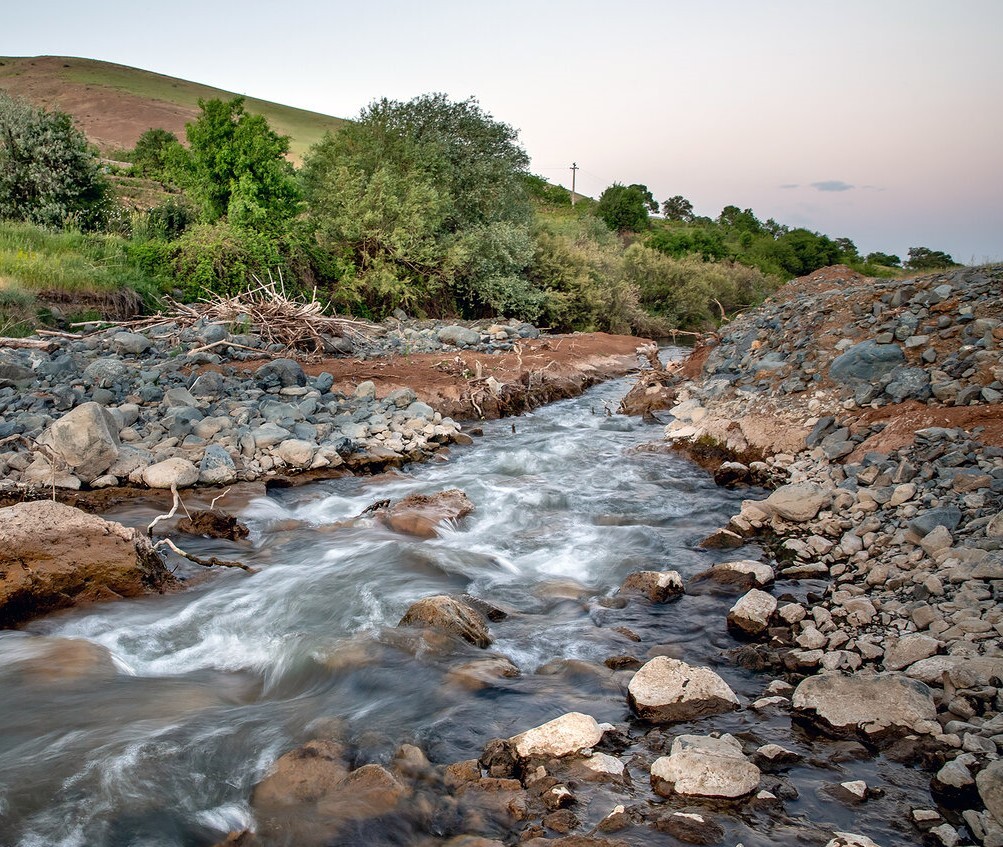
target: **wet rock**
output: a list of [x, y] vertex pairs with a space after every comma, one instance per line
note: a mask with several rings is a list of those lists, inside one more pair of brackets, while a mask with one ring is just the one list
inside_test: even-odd
[[823, 507], [830, 502], [830, 494], [819, 486], [811, 483], [786, 484], [778, 488], [766, 499], [765, 504], [774, 513], [787, 520], [798, 522], [805, 522], [813, 519]]
[[591, 716], [576, 712], [571, 712], [511, 738], [510, 741], [517, 755], [524, 759], [539, 757], [558, 758], [577, 754], [598, 744], [604, 732], [596, 720]]
[[700, 542], [699, 547], [706, 549], [736, 549], [744, 545], [745, 542], [742, 536], [730, 530], [722, 528], [712, 533], [706, 537]]
[[670, 796], [674, 793], [689, 796], [736, 798], [749, 794], [759, 788], [760, 770], [745, 757], [738, 742], [728, 735], [717, 738], [693, 735], [680, 735], [673, 742], [669, 756], [657, 759], [651, 767], [651, 780], [654, 791], [663, 796]]
[[724, 837], [724, 829], [719, 823], [704, 812], [698, 811], [677, 811], [661, 817], [655, 822], [655, 828], [684, 843], [700, 845], [711, 845], [720, 843]]
[[828, 842], [824, 847], [881, 847], [867, 836], [851, 833], [838, 831], [834, 833], [835, 837]]
[[345, 749], [336, 742], [322, 739], [312, 741], [281, 756], [274, 764], [265, 778], [255, 786], [251, 802], [258, 814], [266, 816], [278, 807], [295, 807], [315, 802], [330, 792], [346, 778], [349, 772], [345, 759]]
[[0, 509], [0, 623], [0, 627], [11, 627], [50, 611], [92, 601], [160, 592], [175, 585], [176, 581], [153, 550], [146, 536], [135, 530], [55, 502], [38, 500]]
[[82, 639], [39, 636], [8, 638], [3, 640], [5, 670], [15, 673], [18, 679], [34, 684], [63, 685], [70, 681], [85, 679], [115, 679], [118, 671], [111, 654], [105, 647]]
[[758, 589], [752, 589], [735, 603], [727, 615], [727, 623], [729, 628], [746, 636], [755, 637], [766, 631], [771, 619], [777, 608], [777, 600], [771, 595]]
[[773, 583], [775, 576], [773, 568], [766, 564], [753, 560], [738, 560], [718, 564], [694, 577], [694, 583], [711, 582], [721, 585], [734, 586], [742, 588], [762, 588]]
[[447, 677], [450, 681], [457, 683], [470, 690], [477, 690], [497, 685], [501, 680], [517, 678], [521, 675], [519, 668], [504, 656], [494, 656], [472, 660], [450, 668]]
[[737, 696], [718, 675], [708, 668], [691, 666], [681, 661], [659, 655], [646, 663], [632, 678], [628, 686], [628, 701], [632, 709], [642, 718], [655, 723], [682, 721], [733, 710], [739, 706]]
[[190, 535], [237, 541], [248, 537], [249, 531], [247, 525], [241, 522], [235, 517], [217, 509], [210, 510], [191, 510], [187, 516], [179, 521], [176, 528], [178, 532]]
[[147, 467], [142, 471], [142, 480], [148, 487], [158, 489], [184, 488], [192, 486], [199, 480], [199, 470], [189, 461], [179, 457], [173, 457]]
[[792, 699], [793, 709], [802, 715], [818, 719], [827, 727], [838, 732], [861, 732], [871, 737], [907, 732], [928, 733], [941, 731], [936, 721], [936, 708], [931, 690], [924, 684], [898, 673], [885, 673], [871, 676], [848, 676], [829, 674], [810, 677], [801, 682], [795, 690]]
[[451, 489], [430, 495], [418, 494], [411, 495], [377, 512], [393, 530], [422, 538], [435, 538], [438, 534], [438, 527], [445, 521], [453, 521], [462, 519], [474, 511], [474, 506], [465, 493], [458, 489]]
[[438, 595], [424, 598], [411, 605], [399, 623], [399, 627], [413, 627], [437, 629], [458, 636], [479, 647], [486, 648], [492, 641], [486, 623], [481, 615], [469, 605], [446, 595]]
[[76, 475], [88, 482], [105, 473], [118, 457], [121, 445], [116, 424], [110, 413], [95, 401], [82, 404], [55, 421], [39, 438], [39, 443], [48, 447]]
[[640, 594], [646, 597], [651, 603], [663, 603], [677, 598], [683, 594], [684, 588], [681, 576], [675, 571], [638, 571], [628, 575], [621, 586], [620, 593]]

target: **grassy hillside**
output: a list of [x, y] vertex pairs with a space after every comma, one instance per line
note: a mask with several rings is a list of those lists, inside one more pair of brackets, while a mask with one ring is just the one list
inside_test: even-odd
[[[42, 106], [59, 109], [70, 114], [92, 142], [105, 152], [131, 148], [142, 133], [152, 127], [162, 127], [184, 138], [184, 124], [198, 115], [197, 99], [231, 99], [236, 93], [139, 69], [96, 60], [66, 57], [0, 57], [0, 88]], [[306, 150], [330, 130], [336, 130], [346, 122], [342, 119], [249, 97], [245, 101], [248, 111], [262, 114], [276, 131], [291, 138], [291, 155], [298, 163]]]

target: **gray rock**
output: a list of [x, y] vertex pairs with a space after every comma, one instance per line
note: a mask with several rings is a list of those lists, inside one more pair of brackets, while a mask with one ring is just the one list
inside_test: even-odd
[[525, 759], [536, 757], [558, 758], [577, 754], [595, 747], [603, 737], [603, 730], [592, 716], [577, 712], [567, 713], [544, 724], [512, 737], [510, 741], [519, 757]]
[[272, 385], [277, 385], [281, 387], [288, 387], [305, 386], [307, 381], [306, 374], [298, 363], [290, 359], [277, 359], [261, 366], [255, 372], [255, 376], [259, 384], [265, 387]]
[[787, 484], [778, 488], [766, 499], [765, 505], [776, 514], [787, 520], [798, 522], [804, 522], [815, 518], [819, 511], [830, 502], [830, 494], [818, 485], [811, 483]]
[[145, 352], [150, 348], [151, 344], [150, 340], [144, 335], [138, 333], [126, 332], [119, 332], [112, 336], [111, 342], [114, 349], [119, 353], [124, 354], [138, 356]]
[[803, 715], [820, 719], [822, 723], [838, 732], [861, 732], [871, 737], [883, 734], [904, 732], [939, 733], [941, 728], [936, 722], [936, 707], [931, 689], [924, 684], [899, 673], [886, 673], [870, 676], [848, 676], [830, 674], [808, 677], [799, 684], [792, 697], [793, 708]]
[[273, 446], [290, 437], [290, 431], [273, 423], [266, 423], [261, 426], [256, 428], [251, 432], [256, 448], [261, 449]]
[[770, 594], [754, 588], [740, 598], [730, 610], [727, 617], [727, 623], [729, 628], [748, 636], [756, 636], [766, 631], [772, 616], [777, 610], [777, 600]]
[[745, 796], [758, 788], [761, 774], [758, 768], [744, 756], [739, 742], [727, 734], [720, 738], [683, 734], [673, 741], [669, 756], [657, 759], [651, 766], [651, 781], [654, 791], [663, 796], [678, 794], [686, 796], [733, 798]]
[[480, 333], [475, 330], [459, 326], [448, 326], [438, 330], [437, 337], [440, 343], [456, 346], [471, 346], [480, 343]]
[[184, 488], [194, 485], [199, 479], [199, 470], [189, 461], [179, 457], [174, 457], [150, 466], [143, 471], [142, 478], [147, 487], [159, 489]]
[[922, 368], [914, 367], [896, 367], [891, 373], [891, 380], [885, 388], [885, 392], [889, 395], [894, 402], [902, 402], [907, 399], [926, 400], [931, 394], [929, 373]]
[[206, 371], [198, 377], [192, 385], [189, 393], [196, 398], [210, 398], [219, 396], [224, 391], [224, 379], [218, 372], [212, 371]]
[[316, 450], [316, 445], [308, 441], [300, 439], [286, 439], [279, 444], [274, 451], [286, 464], [299, 469], [305, 469], [310, 467]]
[[97, 359], [84, 369], [84, 376], [88, 378], [93, 385], [101, 387], [110, 387], [124, 378], [129, 369], [118, 357], [106, 357]]
[[889, 373], [897, 366], [905, 362], [905, 355], [897, 344], [879, 344], [873, 340], [866, 340], [855, 345], [836, 358], [830, 365], [829, 372], [831, 379], [837, 382], [853, 385], [860, 382], [873, 383]]
[[203, 344], [216, 344], [228, 338], [229, 334], [227, 327], [223, 324], [216, 323], [207, 325], [199, 331], [199, 337]]
[[405, 411], [406, 417], [410, 419], [418, 418], [428, 420], [433, 419], [435, 413], [431, 406], [421, 401], [416, 401], [409, 404]]
[[90, 481], [105, 473], [118, 457], [121, 446], [114, 417], [98, 403], [90, 402], [77, 407], [54, 422], [39, 438], [39, 443], [46, 446], [67, 465], [71, 471], [85, 481]]
[[228, 451], [222, 446], [215, 444], [210, 444], [206, 449], [199, 466], [199, 483], [207, 485], [223, 485], [232, 482], [237, 476], [235, 464]]
[[998, 824], [1003, 826], [1003, 759], [998, 759], [992, 762], [977, 775], [976, 783], [979, 794], [986, 808]]
[[949, 505], [928, 510], [918, 515], [909, 522], [909, 528], [922, 537], [930, 533], [938, 526], [944, 526], [948, 531], [953, 532], [961, 522], [962, 514], [959, 508], [953, 505]]
[[34, 373], [31, 369], [16, 364], [0, 362], [0, 388], [13, 387], [17, 388], [21, 387], [25, 387], [31, 383], [34, 378]]
[[687, 720], [734, 710], [739, 706], [738, 698], [722, 678], [708, 668], [691, 666], [681, 661], [664, 656], [659, 656], [650, 660], [635, 673], [628, 686], [628, 703], [640, 717], [655, 723], [663, 723]]

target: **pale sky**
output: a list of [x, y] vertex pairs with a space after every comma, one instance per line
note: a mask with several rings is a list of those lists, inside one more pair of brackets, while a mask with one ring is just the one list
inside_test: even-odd
[[645, 183], [659, 200], [682, 193], [701, 215], [716, 216], [727, 203], [754, 209], [759, 217], [853, 239], [860, 250], [904, 254], [912, 245], [944, 250], [963, 263], [1003, 258], [1003, 0], [844, 0], [824, 3], [807, 0], [626, 1], [424, 0], [297, 0], [293, 2], [174, 0], [165, 3], [48, 1], [12, 4], [3, 13], [0, 55], [70, 55], [122, 63], [341, 117], [354, 117], [369, 101], [383, 96], [403, 100], [437, 90], [459, 100], [474, 95], [486, 111], [517, 128], [537, 174], [569, 186], [571, 162], [578, 162], [578, 189], [595, 197], [612, 181]]

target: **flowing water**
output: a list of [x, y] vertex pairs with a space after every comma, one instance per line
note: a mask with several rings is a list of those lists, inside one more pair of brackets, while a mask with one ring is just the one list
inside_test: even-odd
[[[738, 669], [721, 658], [735, 644], [723, 624], [733, 597], [689, 596], [665, 607], [609, 602], [626, 573], [640, 569], [676, 569], [686, 577], [734, 555], [696, 550], [698, 541], [736, 512], [742, 495], [717, 488], [707, 474], [677, 455], [633, 449], [659, 439], [661, 427], [607, 414], [629, 385], [619, 380], [521, 418], [489, 423], [475, 446], [454, 450], [449, 460], [375, 478], [348, 478], [274, 492], [240, 509], [252, 533], [248, 543], [191, 542], [193, 550], [242, 560], [260, 569], [256, 574], [224, 570], [184, 592], [92, 607], [45, 618], [22, 633], [0, 634], [0, 846], [211, 845], [230, 831], [253, 825], [249, 791], [279, 754], [310, 738], [334, 733], [349, 740], [358, 762], [386, 760], [401, 742], [417, 743], [437, 763], [476, 757], [489, 738], [514, 734], [570, 710], [586, 711], [601, 721], [626, 721], [625, 675], [596, 671], [609, 656], [668, 654], [717, 668], [744, 701], [758, 698], [771, 677]], [[438, 593], [468, 593], [513, 612], [492, 626], [492, 651], [511, 658], [523, 675], [477, 691], [458, 683], [449, 670], [484, 651], [394, 627], [414, 599]], [[376, 500], [457, 487], [467, 492], [477, 511], [434, 541], [400, 536], [369, 520], [338, 526]], [[803, 766], [801, 798], [788, 800], [788, 813], [852, 830], [854, 811], [820, 797], [824, 782], [854, 778], [844, 766]], [[716, 720], [712, 727], [818, 754], [816, 739], [793, 737], [788, 715], [767, 718], [745, 710]], [[923, 775], [875, 759], [853, 763], [853, 774], [915, 793]], [[793, 836], [739, 814], [728, 833], [746, 844], [796, 843]], [[863, 816], [887, 843], [907, 843], [880, 803]], [[140, 527], [151, 520], [156, 510], [136, 505], [109, 516]], [[52, 637], [75, 639], [76, 652], [64, 659]], [[642, 638], [637, 643], [614, 628], [627, 626]], [[804, 597], [805, 585], [778, 588]]]

